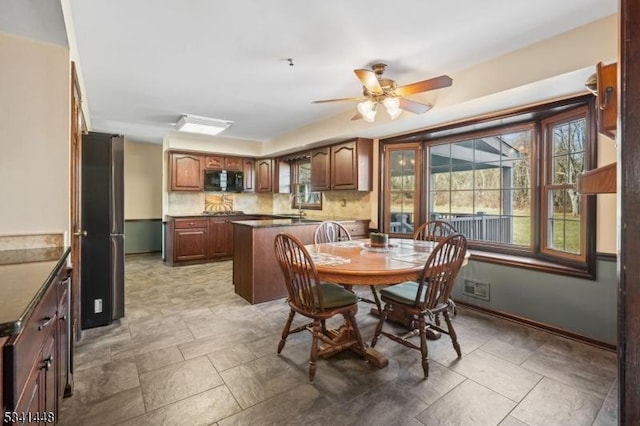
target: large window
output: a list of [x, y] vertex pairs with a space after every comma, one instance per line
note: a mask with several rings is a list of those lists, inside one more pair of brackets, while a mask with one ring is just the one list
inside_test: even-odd
[[442, 219], [449, 222], [469, 239], [478, 241], [528, 247], [532, 245], [531, 222], [533, 215], [531, 149], [535, 135], [532, 125], [524, 128], [509, 128], [496, 132], [489, 132], [460, 140], [429, 145], [429, 179], [428, 210], [430, 219]]
[[578, 177], [585, 169], [585, 157], [588, 131], [585, 108], [556, 117], [552, 118], [543, 122], [544, 136], [544, 149], [546, 172], [543, 176], [542, 189], [542, 251], [549, 254], [558, 254], [569, 259], [584, 260], [586, 224], [584, 219], [585, 205], [584, 199], [577, 190], [576, 186]]
[[593, 133], [590, 110], [592, 103], [587, 97], [572, 102], [558, 103], [483, 122], [422, 132], [399, 140], [382, 141], [382, 154], [385, 160], [382, 215], [383, 229], [395, 236], [410, 236], [417, 223], [436, 219], [446, 220], [469, 239], [472, 249], [538, 258], [591, 274], [595, 243], [594, 238], [588, 238], [588, 232], [595, 232], [588, 225], [595, 214], [595, 204], [577, 192], [577, 177], [594, 163]]

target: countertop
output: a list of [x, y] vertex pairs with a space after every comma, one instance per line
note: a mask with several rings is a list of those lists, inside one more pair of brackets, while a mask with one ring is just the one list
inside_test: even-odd
[[256, 228], [282, 227], [289, 226], [311, 225], [320, 223], [321, 221], [317, 220], [301, 219], [303, 220], [293, 219], [273, 219], [251, 220], [240, 220], [232, 222], [236, 225], [245, 226]]
[[46, 291], [49, 283], [66, 259], [70, 251], [70, 247], [58, 247], [54, 248], [34, 249], [0, 251], [0, 312], [0, 336], [7, 336], [18, 334]]
[[[274, 213], [270, 214], [256, 213], [245, 213], [237, 214], [239, 213], [221, 214], [210, 214], [202, 213], [204, 214], [181, 215], [165, 215], [165, 221], [169, 218], [191, 218], [224, 217], [234, 217], [234, 221], [248, 221], [242, 219], [243, 215], [247, 217], [258, 216], [271, 219], [260, 219], [263, 220], [292, 220], [290, 219], [312, 222], [319, 222], [328, 220], [335, 221], [369, 221], [369, 219], [354, 219], [353, 217], [331, 216], [325, 216], [315, 215], [312, 213], [305, 212], [305, 215], [300, 218], [295, 214], [285, 213], [280, 214]], [[250, 221], [254, 219], [249, 219]]]

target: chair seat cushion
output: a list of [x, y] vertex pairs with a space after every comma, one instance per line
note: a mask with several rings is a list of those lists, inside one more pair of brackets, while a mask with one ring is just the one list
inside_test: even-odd
[[358, 300], [356, 295], [339, 285], [330, 283], [320, 283], [320, 290], [322, 294], [325, 309], [335, 308], [349, 305], [356, 304]]
[[[414, 305], [418, 289], [418, 283], [412, 281], [410, 282], [406, 282], [384, 288], [380, 293], [383, 298], [391, 300], [395, 302], [407, 305]], [[423, 287], [421, 301], [424, 301], [426, 287]]]

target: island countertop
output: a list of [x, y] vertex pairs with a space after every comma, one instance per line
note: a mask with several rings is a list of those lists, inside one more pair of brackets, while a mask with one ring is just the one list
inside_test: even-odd
[[282, 226], [296, 226], [313, 224], [317, 224], [321, 222], [320, 220], [306, 219], [307, 218], [299, 219], [289, 219], [272, 219], [250, 220], [241, 220], [233, 221], [234, 225], [247, 226], [257, 228], [284, 227]]
[[55, 274], [63, 265], [70, 251], [70, 247], [56, 247], [54, 248], [15, 250], [0, 251], [0, 309], [0, 337], [18, 334], [46, 291], [49, 283], [54, 278]]

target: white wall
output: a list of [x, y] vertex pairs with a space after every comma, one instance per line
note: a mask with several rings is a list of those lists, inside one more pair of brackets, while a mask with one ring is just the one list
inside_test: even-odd
[[70, 65], [68, 49], [56, 45], [48, 44], [0, 33], [0, 235], [68, 232], [70, 215], [70, 163], [69, 159], [70, 133]]
[[162, 217], [162, 146], [156, 144], [127, 141], [125, 137], [124, 153], [125, 157], [124, 165], [125, 203], [125, 220], [138, 219], [154, 219]]

